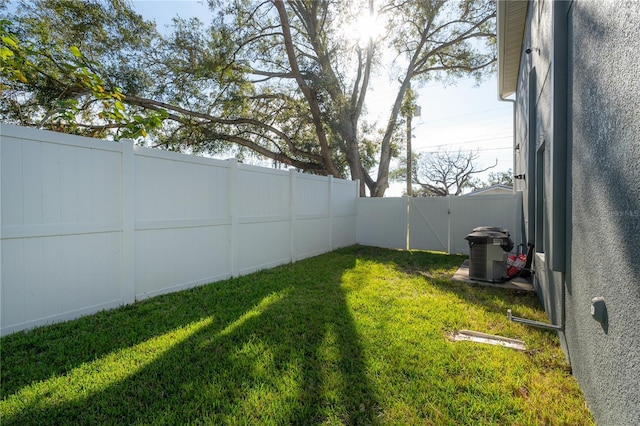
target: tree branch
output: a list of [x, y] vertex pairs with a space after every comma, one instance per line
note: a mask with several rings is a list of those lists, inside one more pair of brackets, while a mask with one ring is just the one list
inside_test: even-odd
[[[123, 102], [133, 105], [158, 111], [161, 110], [172, 111], [178, 114], [170, 114], [169, 118], [175, 121], [182, 122], [186, 120], [180, 116], [198, 118], [205, 122], [199, 124], [204, 127], [208, 124], [215, 123], [223, 125], [227, 125], [236, 126], [244, 124], [251, 125], [274, 134], [280, 138], [286, 143], [292, 154], [316, 161], [321, 161], [323, 157], [307, 152], [303, 151], [296, 147], [288, 136], [288, 135], [276, 128], [261, 121], [253, 119], [246, 118], [226, 119], [192, 111], [176, 106], [153, 100], [132, 96], [125, 96]], [[261, 149], [260, 153], [264, 154]]]
[[326, 134], [323, 128], [323, 122], [316, 94], [306, 83], [302, 78], [295, 54], [293, 43], [290, 30], [288, 17], [282, 0], [274, 0], [274, 4], [278, 12], [283, 31], [283, 38], [288, 58], [295, 78], [309, 105], [313, 121], [319, 141], [321, 155], [326, 169], [328, 173], [336, 177], [341, 177], [333, 163]]

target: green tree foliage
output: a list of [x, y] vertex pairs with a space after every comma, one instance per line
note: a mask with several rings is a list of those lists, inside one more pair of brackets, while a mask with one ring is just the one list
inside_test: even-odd
[[[122, 85], [130, 91], [137, 78], [145, 78], [144, 73], [131, 71], [132, 63], [126, 52], [145, 44], [153, 34], [153, 25], [145, 26], [141, 20], [120, 2], [114, 1], [110, 8], [96, 3], [83, 6], [77, 2], [57, 1], [51, 3], [52, 10], [40, 9], [36, 3], [25, 3], [18, 6], [19, 14], [0, 21], [0, 34], [2, 38], [2, 65], [0, 74], [3, 96], [0, 102], [0, 112], [3, 120], [24, 125], [99, 137], [105, 137], [108, 129], [115, 129], [118, 137], [137, 137], [146, 135], [147, 129], [160, 126], [166, 115], [161, 111], [140, 111], [137, 115], [125, 107]], [[120, 25], [117, 20], [119, 13], [133, 20], [128, 27]], [[130, 34], [135, 26], [141, 29], [139, 36], [134, 37]]]
[[492, 186], [497, 185], [513, 186], [513, 172], [511, 168], [506, 171], [490, 172], [486, 181], [483, 181], [477, 178], [472, 180], [471, 185], [474, 189], [480, 189], [487, 188]]
[[[417, 84], [432, 79], [451, 79], [466, 73], [480, 78], [494, 63], [495, 0], [423, 0], [419, 1], [381, 0], [375, 7], [372, 0], [345, 1], [273, 0], [210, 0], [211, 22], [208, 26], [198, 19], [174, 19], [172, 30], [165, 35], [136, 13], [126, 0], [35, 0], [16, 2], [15, 12], [3, 12], [3, 69], [0, 82], [4, 94], [0, 106], [0, 118], [4, 121], [101, 137], [138, 137], [139, 141], [167, 149], [210, 154], [256, 155], [309, 172], [361, 179], [361, 192], [381, 197], [388, 186], [389, 163], [395, 154], [402, 103], [412, 80]], [[365, 121], [367, 92], [373, 75], [384, 75], [397, 82], [397, 96], [389, 102], [389, 119], [383, 127]], [[362, 37], [354, 35], [363, 15], [375, 20], [379, 34]]]

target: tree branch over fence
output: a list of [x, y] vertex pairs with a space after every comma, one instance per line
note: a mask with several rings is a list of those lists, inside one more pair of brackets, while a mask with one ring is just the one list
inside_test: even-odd
[[[148, 145], [211, 155], [252, 155], [280, 162], [311, 173], [359, 179], [361, 195], [383, 196], [389, 185], [390, 164], [400, 151], [399, 114], [409, 86], [432, 80], [450, 80], [467, 74], [481, 79], [495, 64], [495, 0], [346, 0], [326, 1], [280, 0], [208, 1], [211, 11], [210, 24], [196, 17], [185, 19], [175, 18], [171, 28], [161, 33], [122, 0], [87, 0], [80, 3], [51, 0], [34, 0], [9, 13], [1, 22], [3, 66], [0, 77], [4, 97], [0, 100], [0, 117], [3, 121], [102, 138], [132, 138]], [[396, 92], [388, 101], [389, 115], [380, 124], [365, 122], [369, 89], [375, 74], [387, 76]], [[346, 30], [363, 33], [366, 24], [359, 21], [365, 14], [380, 33], [362, 39]]]

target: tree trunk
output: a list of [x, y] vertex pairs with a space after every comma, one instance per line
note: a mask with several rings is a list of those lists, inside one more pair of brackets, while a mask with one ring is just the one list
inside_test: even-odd
[[339, 125], [339, 132], [344, 141], [346, 149], [346, 159], [349, 166], [352, 181], [353, 180], [359, 180], [360, 191], [360, 196], [362, 197], [366, 196], [365, 186], [366, 182], [365, 177], [365, 172], [363, 168], [358, 146], [357, 129], [355, 125], [346, 114], [342, 114]]
[[383, 197], [385, 192], [389, 185], [389, 170], [391, 157], [391, 140], [396, 124], [397, 119], [400, 112], [405, 95], [410, 86], [411, 73], [409, 72], [402, 83], [397, 95], [387, 126], [383, 139], [381, 149], [377, 180], [371, 195], [373, 197]]
[[317, 93], [309, 87], [303, 79], [298, 65], [292, 38], [288, 16], [284, 4], [282, 0], [275, 0], [274, 4], [278, 12], [281, 24], [286, 52], [295, 79], [309, 106], [316, 134], [318, 138], [320, 147], [320, 151], [324, 166], [327, 173], [336, 177], [340, 177], [340, 174], [333, 163], [326, 133], [324, 129], [320, 108], [317, 97]]

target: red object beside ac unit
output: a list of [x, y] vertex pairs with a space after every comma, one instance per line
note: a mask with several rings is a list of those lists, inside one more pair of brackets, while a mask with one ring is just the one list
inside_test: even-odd
[[528, 257], [524, 254], [520, 254], [518, 255], [509, 255], [507, 261], [507, 267], [508, 265], [507, 274], [510, 279], [511, 278], [517, 276], [525, 265]]

